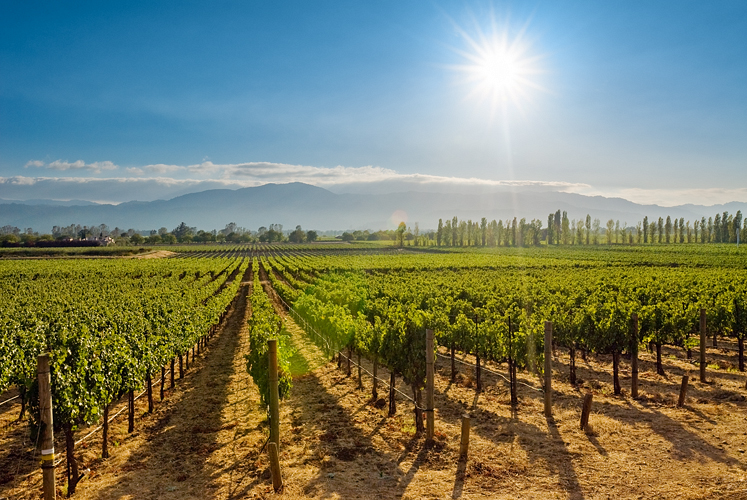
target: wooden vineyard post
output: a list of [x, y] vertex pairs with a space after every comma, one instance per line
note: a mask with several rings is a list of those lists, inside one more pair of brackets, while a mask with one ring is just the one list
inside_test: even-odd
[[152, 413], [153, 411], [153, 400], [152, 381], [152, 377], [149, 368], [149, 371], [147, 375], [147, 387], [148, 409], [148, 413]]
[[109, 458], [108, 445], [109, 416], [109, 404], [105, 404], [103, 415], [102, 436], [102, 458], [104, 459]]
[[685, 403], [688, 386], [689, 377], [685, 374], [682, 379], [680, 392], [677, 407], [683, 407]]
[[172, 390], [175, 386], [175, 372], [174, 374], [175, 368], [175, 358], [172, 357], [170, 369], [170, 387]]
[[277, 493], [281, 490], [283, 486], [279, 460], [278, 447], [276, 443], [272, 441], [268, 443], [268, 452], [270, 463], [271, 474], [274, 491]]
[[638, 315], [634, 312], [632, 315], [631, 356], [631, 394], [632, 398], [638, 398], [638, 377], [639, 373], [638, 366]]
[[43, 354], [38, 357], [37, 369], [39, 402], [41, 427], [41, 447], [44, 500], [54, 500], [56, 495], [55, 482], [53, 419], [50, 366], [48, 354]]
[[180, 380], [183, 379], [184, 374], [183, 355], [184, 354], [179, 354], [178, 358], [179, 362], [179, 378]]
[[372, 393], [372, 398], [375, 402], [378, 397], [377, 387], [378, 381], [377, 377], [378, 373], [378, 356], [374, 353], [373, 368]]
[[390, 371], [390, 379], [389, 402], [389, 411], [388, 416], [393, 417], [396, 413], [396, 408], [395, 389], [396, 377], [394, 371]]
[[461, 430], [460, 453], [460, 460], [466, 461], [468, 456], [469, 443], [470, 425], [470, 417], [467, 413], [461, 416]]
[[268, 342], [268, 358], [269, 382], [270, 426], [270, 436], [269, 441], [279, 446], [279, 401], [278, 383], [277, 360], [277, 339], [270, 339]]
[[134, 432], [134, 423], [135, 405], [135, 401], [134, 390], [130, 390], [128, 394], [128, 411], [129, 409], [128, 417], [128, 433]]
[[511, 319], [509, 315], [508, 334], [508, 365], [510, 385], [510, 395], [511, 405], [516, 406], [518, 403], [517, 393], [516, 374], [515, 363], [513, 359], [512, 350], [512, 332]]
[[476, 368], [476, 372], [475, 376], [476, 382], [476, 392], [481, 392], [482, 388], [481, 374], [480, 351], [480, 339], [478, 329], [478, 322], [476, 317], [475, 320], [475, 338], [476, 344], [475, 348]]
[[359, 351], [357, 351], [357, 367], [358, 389], [362, 390], [363, 386], [362, 381], [362, 370], [361, 359], [361, 355]]
[[164, 397], [165, 374], [165, 367], [162, 366], [161, 369], [160, 393], [160, 400], [163, 401]]
[[700, 383], [706, 383], [706, 311], [703, 307], [700, 310]]
[[581, 430], [585, 431], [588, 425], [589, 417], [593, 398], [593, 394], [589, 393], [585, 395], [583, 403], [580, 425]]
[[434, 331], [428, 328], [426, 331], [426, 416], [426, 443], [432, 443], [434, 435], [434, 364], [435, 360], [434, 347]]
[[552, 359], [551, 355], [552, 341], [552, 322], [546, 320], [545, 324], [544, 353], [544, 412], [546, 417], [552, 417], [552, 390], [551, 386], [552, 374]]

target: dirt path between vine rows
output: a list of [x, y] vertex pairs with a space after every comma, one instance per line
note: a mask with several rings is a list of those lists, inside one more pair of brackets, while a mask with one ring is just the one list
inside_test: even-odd
[[[696, 369], [675, 350], [665, 351], [666, 378], [656, 375], [650, 355], [641, 353], [641, 398], [634, 400], [627, 395], [630, 379], [623, 362], [621, 396], [612, 395], [609, 358], [599, 356], [577, 361], [579, 386], [568, 384], [568, 356], [559, 350], [553, 358], [554, 418], [544, 418], [542, 392], [519, 385], [519, 406], [511, 409], [507, 384], [500, 376], [483, 372], [483, 392], [475, 394], [473, 367], [460, 363], [457, 381], [451, 382], [448, 360], [437, 358], [436, 395], [436, 445], [430, 450], [415, 432], [412, 403], [398, 395], [397, 415], [388, 418], [385, 404], [386, 388], [379, 386], [379, 402], [371, 400], [371, 377], [363, 372], [363, 388], [358, 388], [356, 367], [348, 377], [345, 364], [339, 369], [285, 313], [265, 274], [260, 272], [262, 285], [271, 296], [297, 351], [293, 364], [296, 372], [290, 397], [281, 403], [280, 457], [285, 487], [282, 495], [272, 494], [266, 455], [259, 453], [267, 435], [256, 389], [246, 373], [242, 355], [248, 348], [245, 331], [248, 284], [244, 285], [227, 324], [208, 352], [157, 408], [154, 415], [138, 418], [134, 435], [126, 435], [126, 421], [119, 422], [112, 433], [112, 459], [100, 460], [100, 436], [82, 452], [83, 468], [91, 468], [74, 498], [92, 499], [129, 498], [195, 498], [441, 499], [550, 498], [566, 499], [629, 498], [747, 499], [747, 409], [743, 375], [729, 370], [725, 359], [710, 369], [708, 385], [693, 380], [686, 408], [674, 407], [681, 374], [695, 375]], [[458, 461], [461, 415], [469, 413], [472, 424], [469, 461]], [[591, 433], [578, 429], [581, 398], [586, 392], [594, 393]], [[0, 493], [11, 498], [38, 498], [38, 481], [30, 488]], [[536, 376], [519, 371], [519, 381], [538, 388]], [[488, 363], [488, 368], [505, 375], [506, 365]], [[398, 379], [398, 388], [409, 395], [409, 389]], [[379, 377], [388, 381], [388, 372], [380, 368]], [[474, 361], [471, 356], [459, 355], [466, 364]], [[138, 416], [147, 409], [140, 400]]]
[[[209, 350], [192, 362], [182, 381], [177, 378], [176, 388], [170, 391], [168, 381], [164, 402], [159, 402], [157, 385], [154, 389], [155, 409], [152, 415], [147, 415], [147, 402], [145, 396], [136, 402], [135, 432], [128, 435], [126, 413], [111, 424], [109, 444], [110, 459], [101, 459], [101, 432], [76, 448], [84, 478], [78, 485], [74, 498], [85, 499], [121, 499], [242, 498], [249, 489], [260, 483], [263, 469], [257, 459], [266, 434], [263, 422], [264, 416], [258, 406], [259, 396], [246, 371], [243, 355], [249, 349], [245, 323], [250, 314], [247, 297], [251, 290], [252, 277], [250, 268], [221, 330], [212, 340]], [[40, 493], [40, 474], [36, 473], [22, 482], [14, 481], [10, 490], [0, 489], [0, 498], [38, 498]], [[65, 463], [57, 467], [58, 495], [64, 491]], [[58, 450], [63, 449], [63, 444], [58, 442]], [[76, 436], [86, 434], [84, 428]]]

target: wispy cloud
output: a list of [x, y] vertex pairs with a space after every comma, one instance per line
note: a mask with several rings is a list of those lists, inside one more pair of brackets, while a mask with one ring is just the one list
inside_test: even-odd
[[[394, 170], [375, 166], [348, 167], [344, 166], [326, 167], [266, 162], [253, 162], [224, 164], [207, 161], [191, 165], [159, 164], [132, 166], [121, 169], [111, 161], [86, 163], [81, 160], [74, 162], [58, 160], [48, 163], [34, 159], [26, 164], [26, 168], [53, 170], [69, 174], [61, 177], [0, 177], [0, 198], [12, 199], [47, 198], [62, 200], [79, 199], [117, 203], [135, 200], [145, 201], [168, 198], [208, 189], [253, 187], [269, 183], [300, 182], [326, 188], [338, 193], [387, 193], [409, 191], [450, 192], [495, 192], [539, 190], [623, 198], [637, 203], [670, 206], [686, 204], [711, 205], [736, 201], [747, 202], [747, 188], [643, 189], [593, 186], [588, 184], [559, 181], [519, 180], [501, 180], [398, 172]], [[121, 175], [107, 178], [106, 173], [116, 171]]]
[[43, 168], [60, 171], [88, 171], [94, 173], [100, 173], [103, 171], [110, 171], [118, 169], [117, 165], [110, 161], [105, 161], [89, 163], [85, 163], [82, 159], [72, 162], [57, 159], [49, 164], [39, 160], [32, 160], [26, 163], [25, 168], [33, 167], [34, 168]]

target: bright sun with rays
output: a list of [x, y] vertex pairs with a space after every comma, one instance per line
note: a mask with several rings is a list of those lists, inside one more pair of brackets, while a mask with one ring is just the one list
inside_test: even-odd
[[524, 39], [525, 28], [514, 37], [510, 39], [507, 28], [501, 29], [493, 21], [490, 34], [486, 34], [478, 29], [477, 37], [473, 37], [460, 29], [460, 33], [467, 43], [468, 50], [456, 50], [467, 62], [452, 67], [464, 76], [464, 83], [473, 86], [470, 96], [490, 101], [492, 110], [511, 103], [521, 109], [521, 103], [529, 99], [531, 90], [544, 90], [534, 79], [542, 72], [539, 66], [540, 57], [530, 53], [530, 45]]

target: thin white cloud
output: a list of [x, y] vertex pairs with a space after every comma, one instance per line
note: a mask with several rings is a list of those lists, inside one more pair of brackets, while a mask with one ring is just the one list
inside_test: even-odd
[[123, 168], [124, 177], [88, 177], [81, 174], [116, 170], [118, 166], [109, 161], [97, 162], [87, 164], [82, 161], [70, 162], [58, 160], [48, 164], [34, 159], [26, 164], [27, 168], [42, 168], [79, 174], [65, 177], [16, 177], [0, 178], [0, 198], [13, 199], [25, 199], [36, 198], [102, 200], [116, 203], [134, 200], [144, 201], [170, 198], [184, 194], [208, 189], [253, 187], [269, 183], [283, 183], [300, 182], [326, 188], [338, 193], [386, 193], [410, 191], [449, 192], [504, 192], [514, 190], [539, 190], [623, 198], [637, 203], [670, 206], [686, 204], [707, 205], [721, 204], [734, 201], [747, 202], [747, 188], [640, 189], [636, 188], [597, 187], [586, 184], [559, 181], [515, 180], [499, 180], [400, 172], [376, 166], [348, 167], [322, 167], [266, 162], [251, 162], [231, 164], [221, 164], [208, 161], [190, 165], [156, 164]]
[[616, 190], [596, 191], [600, 195], [609, 197], [613, 196], [623, 198], [638, 204], [654, 204], [665, 207], [669, 207], [688, 204], [701, 205], [707, 206], [732, 202], [747, 202], [747, 188], [703, 188], [681, 189], [652, 189], [630, 188]]
[[74, 162], [64, 161], [59, 159], [49, 163], [38, 160], [34, 160], [27, 162], [24, 168], [32, 167], [37, 168], [43, 168], [60, 171], [89, 171], [93, 173], [100, 173], [103, 171], [110, 171], [118, 169], [117, 165], [110, 161], [105, 161], [89, 163], [86, 163], [82, 160], [78, 160]]

